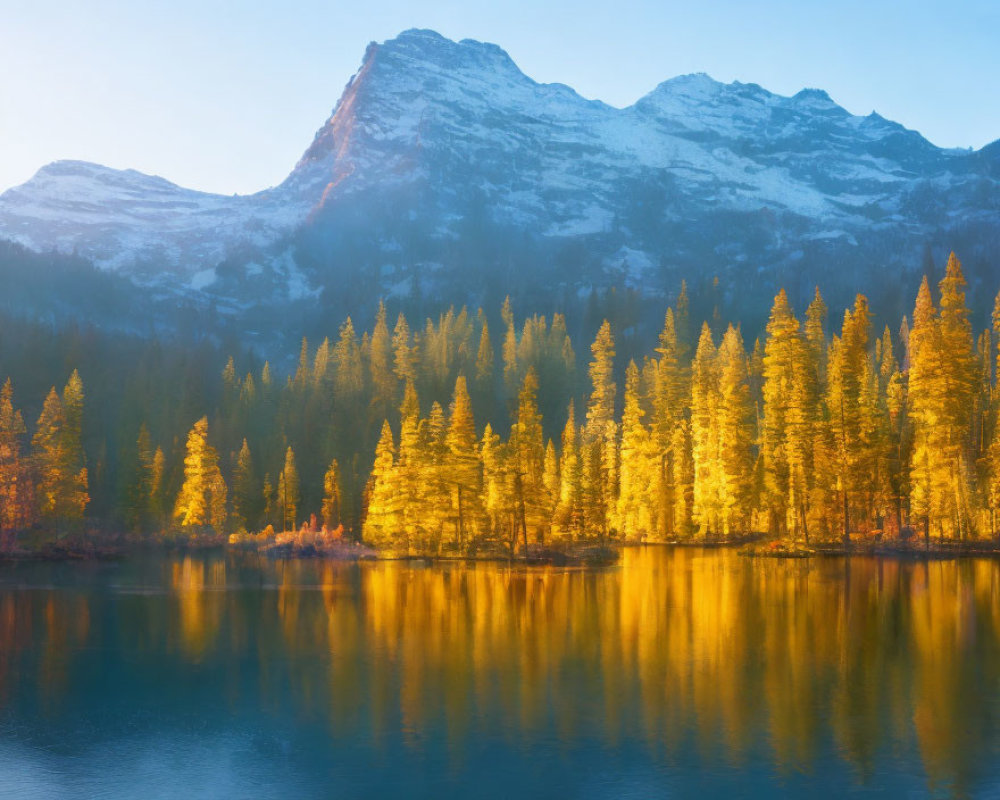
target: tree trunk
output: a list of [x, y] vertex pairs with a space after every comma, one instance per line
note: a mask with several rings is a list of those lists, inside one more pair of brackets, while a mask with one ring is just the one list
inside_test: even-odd
[[526, 522], [526, 512], [523, 494], [523, 485], [520, 473], [516, 473], [516, 486], [519, 502], [520, 515], [525, 557], [528, 555], [528, 544]]
[[843, 530], [843, 541], [845, 550], [849, 547], [850, 541], [849, 505], [848, 493], [845, 480], [842, 496]]
[[457, 487], [458, 495], [458, 546], [459, 554], [463, 553], [464, 536], [462, 494], [462, 487], [459, 483]]
[[896, 493], [896, 536], [903, 532], [903, 496], [902, 492]]

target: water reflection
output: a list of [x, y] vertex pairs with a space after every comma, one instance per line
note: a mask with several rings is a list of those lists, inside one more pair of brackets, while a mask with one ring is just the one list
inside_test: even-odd
[[318, 731], [310, 747], [359, 747], [372, 766], [391, 768], [395, 752], [438, 758], [453, 777], [477, 770], [483, 741], [495, 758], [513, 767], [555, 763], [582, 770], [582, 759], [616, 752], [672, 775], [700, 772], [756, 775], [761, 787], [839, 771], [849, 776], [845, 786], [890, 786], [893, 777], [921, 775], [918, 790], [962, 795], [995, 788], [1000, 747], [1000, 564], [988, 560], [918, 563], [873, 560], [753, 561], [727, 551], [626, 549], [621, 567], [602, 571], [511, 568], [486, 563], [430, 567], [394, 562], [359, 565], [258, 561], [251, 557], [200, 556], [79, 573], [38, 564], [0, 570], [0, 715], [19, 724], [40, 699], [58, 731], [60, 709], [105, 702], [112, 710], [147, 708], [156, 725], [221, 709], [248, 724], [267, 727], [267, 716]]

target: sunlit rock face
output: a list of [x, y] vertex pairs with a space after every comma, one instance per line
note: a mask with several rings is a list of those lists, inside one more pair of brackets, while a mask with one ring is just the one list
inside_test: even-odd
[[430, 31], [412, 30], [382, 44], [372, 44], [329, 119], [283, 184], [251, 196], [227, 197], [184, 190], [163, 179], [76, 162], [57, 162], [0, 197], [0, 235], [39, 249], [74, 251], [147, 284], [248, 304], [266, 298], [308, 299], [345, 286], [361, 300], [405, 294], [476, 303], [515, 288], [521, 295], [576, 297], [592, 288], [631, 287], [653, 296], [671, 293], [682, 276], [691, 280], [719, 278], [724, 300], [770, 293], [779, 284], [805, 299], [816, 281], [845, 296], [862, 287], [877, 298], [880, 283], [898, 292], [900, 276], [917, 276], [929, 256], [958, 249], [974, 285], [990, 275], [989, 253], [1000, 237], [1000, 151], [995, 143], [977, 152], [945, 150], [879, 115], [853, 116], [817, 89], [782, 98], [754, 84], [716, 82], [704, 74], [669, 79], [630, 107], [620, 109], [582, 97], [564, 85], [535, 83], [498, 46], [467, 40], [455, 43]]

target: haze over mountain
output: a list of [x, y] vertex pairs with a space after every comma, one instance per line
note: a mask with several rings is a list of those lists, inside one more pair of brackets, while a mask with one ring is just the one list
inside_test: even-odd
[[253, 195], [226, 197], [187, 190], [164, 179], [68, 160], [44, 166], [31, 180], [0, 195], [0, 236], [35, 250], [77, 254], [162, 296], [209, 300], [235, 314], [284, 301], [373, 304], [379, 297], [430, 298], [444, 302], [491, 302], [507, 293], [563, 304], [608, 287], [633, 288], [649, 298], [670, 295], [683, 277], [694, 283], [718, 279], [723, 302], [767, 300], [781, 284], [803, 299], [817, 282], [837, 297], [882, 280], [890, 296], [913, 283], [930, 255], [959, 250], [972, 284], [992, 279], [1000, 233], [1000, 141], [976, 151], [945, 150], [880, 115], [852, 116], [821, 90], [807, 89], [785, 98], [751, 83], [722, 84], [701, 73], [667, 80], [630, 107], [616, 108], [580, 96], [566, 85], [534, 83], [497, 45], [446, 39], [431, 31], [411, 30], [369, 49], [330, 117], [282, 184]]

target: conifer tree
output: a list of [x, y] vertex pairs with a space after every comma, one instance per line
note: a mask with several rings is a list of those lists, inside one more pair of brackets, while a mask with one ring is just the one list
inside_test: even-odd
[[225, 528], [227, 489], [219, 469], [217, 451], [208, 443], [208, 422], [205, 416], [194, 424], [188, 436], [184, 463], [184, 482], [175, 503], [174, 516], [183, 528], [196, 527], [211, 527], [220, 533]]
[[452, 511], [452, 491], [447, 468], [448, 454], [446, 442], [447, 426], [442, 405], [435, 400], [428, 417], [420, 426], [420, 439], [419, 460], [416, 465], [418, 477], [419, 514], [415, 516], [418, 537], [417, 546], [423, 552], [439, 552], [447, 523], [454, 518]]
[[0, 391], [0, 553], [8, 546], [6, 536], [29, 525], [32, 520], [33, 488], [28, 472], [27, 465], [22, 457], [22, 440], [26, 433], [26, 428], [20, 411], [14, 409], [12, 383], [8, 377]]
[[63, 444], [62, 430], [64, 423], [62, 403], [53, 386], [47, 395], [32, 438], [32, 456], [38, 478], [37, 493], [40, 513], [43, 518], [58, 517], [60, 506], [60, 491], [66, 480], [64, 469], [66, 459], [62, 452]]
[[944, 450], [942, 454], [951, 467], [947, 479], [951, 493], [951, 510], [949, 526], [961, 538], [967, 538], [972, 521], [969, 505], [970, 458], [969, 454], [971, 418], [976, 390], [976, 368], [972, 330], [964, 290], [966, 283], [959, 261], [953, 251], [949, 257], [944, 278], [940, 281], [940, 344], [943, 356], [941, 362], [945, 371], [938, 377], [944, 384], [941, 425]]
[[484, 313], [481, 308], [478, 313], [478, 318], [480, 326], [480, 333], [476, 356], [471, 389], [477, 411], [481, 414], [483, 419], [493, 419], [495, 408], [494, 357], [493, 345], [490, 337], [489, 326]]
[[875, 425], [875, 408], [868, 351], [870, 322], [867, 300], [863, 295], [858, 295], [852, 310], [845, 311], [841, 333], [832, 350], [826, 401], [828, 418], [836, 454], [835, 460], [842, 514], [840, 530], [846, 542], [851, 528], [852, 506], [854, 515], [863, 517], [870, 504], [876, 458]]
[[554, 520], [560, 534], [567, 537], [576, 537], [582, 534], [584, 522], [582, 504], [582, 478], [580, 454], [578, 442], [578, 433], [575, 421], [574, 404], [570, 403], [567, 419], [562, 435], [559, 470], [560, 478], [560, 492]]
[[943, 489], [939, 484], [940, 471], [933, 467], [938, 436], [937, 422], [940, 414], [937, 381], [938, 360], [940, 353], [937, 312], [926, 276], [924, 276], [916, 300], [912, 326], [909, 331], [909, 356], [908, 395], [909, 415], [913, 429], [913, 444], [910, 467], [911, 481], [910, 508], [913, 517], [922, 520], [925, 540], [929, 539], [931, 517], [940, 511], [940, 499]]
[[149, 509], [152, 519], [161, 523], [164, 511], [165, 456], [161, 446], [157, 446], [154, 452], [150, 473], [150, 498]]
[[66, 460], [65, 473], [67, 483], [62, 493], [65, 506], [61, 516], [72, 519], [81, 519], [89, 502], [88, 485], [88, 474], [82, 439], [84, 404], [84, 389], [78, 371], [74, 369], [63, 390], [62, 401], [64, 416], [64, 425], [62, 430], [63, 444], [63, 453]]
[[363, 367], [361, 353], [352, 320], [349, 316], [341, 327], [338, 341], [333, 351], [333, 359], [335, 367], [335, 381], [334, 385], [335, 397], [343, 405], [351, 409], [364, 390]]
[[642, 420], [644, 413], [640, 402], [639, 371], [634, 361], [630, 361], [626, 373], [621, 442], [619, 495], [617, 500], [616, 523], [624, 539], [634, 539], [651, 533], [655, 522], [654, 492], [657, 484], [650, 479], [658, 474], [650, 436]]
[[810, 351], [811, 362], [817, 366], [816, 382], [818, 387], [824, 385], [826, 380], [826, 369], [827, 345], [826, 336], [827, 314], [828, 310], [818, 287], [816, 287], [813, 300], [808, 307], [806, 312], [804, 329], [805, 339]]
[[513, 469], [517, 478], [518, 502], [524, 506], [524, 523], [536, 537], [548, 526], [551, 515], [543, 481], [545, 451], [541, 416], [537, 404], [538, 380], [534, 366], [528, 368], [519, 395], [517, 418], [511, 432], [510, 443]]
[[456, 526], [456, 544], [460, 553], [469, 546], [471, 536], [475, 535], [478, 521], [482, 514], [480, 499], [481, 466], [471, 402], [465, 377], [460, 375], [456, 380], [452, 403], [450, 409], [446, 440], [448, 481]]
[[372, 389], [371, 407], [373, 420], [383, 420], [387, 418], [391, 409], [396, 405], [397, 379], [393, 371], [393, 358], [392, 341], [388, 330], [385, 304], [380, 301], [370, 342], [369, 365]]
[[960, 264], [952, 253], [947, 265], [945, 276], [940, 283], [941, 303], [940, 313], [935, 309], [926, 279], [921, 283], [909, 338], [910, 361], [908, 399], [913, 431], [913, 446], [911, 454], [911, 513], [923, 522], [925, 538], [929, 538], [931, 522], [935, 522], [940, 534], [966, 535], [971, 521], [968, 505], [970, 415], [975, 387], [975, 366], [970, 325], [963, 291], [965, 283]]
[[393, 332], [392, 343], [394, 361], [393, 366], [397, 379], [404, 384], [408, 381], [416, 383], [417, 378], [416, 349], [411, 343], [411, 331], [405, 316], [400, 312]]
[[721, 399], [719, 383], [720, 379], [717, 355], [709, 326], [704, 322], [692, 366], [691, 422], [692, 457], [694, 470], [692, 517], [703, 535], [720, 533], [722, 526], [723, 494], [724, 478], [721, 461], [720, 414]]
[[272, 481], [270, 473], [266, 473], [264, 479], [261, 490], [261, 494], [263, 509], [262, 516], [265, 526], [272, 526], [278, 523], [276, 516], [275, 490]]
[[551, 531], [552, 521], [560, 495], [560, 481], [558, 456], [553, 442], [550, 438], [546, 445], [543, 476], [543, 482], [547, 506], [550, 510], [549, 518], [547, 522], [547, 528]]
[[672, 535], [686, 537], [692, 533], [693, 519], [693, 499], [694, 467], [692, 453], [691, 427], [688, 419], [682, 419], [673, 432], [671, 446], [672, 459], [671, 464]]
[[222, 372], [223, 388], [228, 395], [231, 395], [238, 390], [238, 384], [234, 359], [232, 355], [230, 355]]
[[596, 535], [603, 541], [608, 537], [608, 498], [605, 492], [608, 484], [600, 440], [589, 440], [585, 438], [581, 445], [580, 471], [581, 475], [580, 492], [582, 519], [582, 532], [585, 537], [592, 538]]
[[[33, 459], [38, 477], [37, 489], [40, 514], [49, 519], [75, 520], [80, 519], [89, 500], [87, 489], [87, 471], [83, 463], [81, 432], [83, 393], [78, 374], [74, 372], [61, 400], [53, 387], [46, 398], [32, 441]], [[67, 400], [70, 408], [67, 414]]]
[[407, 381], [400, 410], [401, 420], [397, 465], [395, 475], [403, 524], [400, 531], [400, 548], [418, 547], [424, 541], [423, 492], [427, 484], [422, 471], [424, 460], [424, 438], [421, 423], [419, 401], [413, 381]]
[[144, 422], [140, 427], [136, 442], [136, 453], [133, 479], [128, 487], [126, 518], [133, 530], [142, 531], [148, 526], [156, 516], [153, 506], [156, 487], [153, 482], [157, 480], [155, 454], [148, 428]]
[[324, 492], [321, 510], [324, 527], [330, 530], [335, 530], [342, 522], [342, 485], [340, 467], [337, 459], [333, 459], [324, 475]]
[[507, 323], [502, 350], [503, 368], [503, 381], [509, 403], [517, 396], [519, 386], [518, 343], [512, 315], [509, 306], [509, 297], [505, 302], [505, 311], [503, 315]]
[[490, 538], [495, 541], [502, 540], [507, 518], [510, 517], [512, 484], [509, 478], [504, 448], [499, 436], [493, 430], [491, 424], [487, 423], [480, 443], [480, 457], [483, 467], [483, 490], [482, 497]]
[[756, 502], [753, 493], [754, 454], [753, 450], [755, 414], [751, 399], [747, 358], [739, 329], [730, 325], [724, 335], [719, 351], [720, 404], [719, 419], [720, 458], [722, 475], [721, 493], [722, 503], [722, 533], [726, 535], [749, 531]]
[[817, 370], [811, 361], [798, 321], [793, 314], [783, 289], [776, 297], [767, 326], [767, 340], [764, 348], [762, 393], [764, 406], [762, 440], [762, 451], [771, 528], [777, 533], [800, 532], [808, 540], [808, 506], [811, 492], [813, 441], [817, 412], [815, 375]]
[[241, 448], [237, 457], [233, 475], [233, 513], [238, 525], [251, 531], [255, 525], [259, 514], [261, 493], [255, 478], [252, 455], [246, 438], [243, 438]]
[[680, 292], [675, 307], [675, 319], [679, 358], [682, 363], [688, 361], [691, 348], [690, 307], [686, 281], [682, 279]]
[[614, 342], [609, 321], [604, 320], [591, 347], [592, 358], [589, 369], [592, 389], [588, 406], [585, 434], [581, 455], [590, 458], [590, 472], [584, 472], [584, 480], [600, 480], [601, 484], [587, 487], [588, 516], [596, 520], [602, 535], [608, 533], [608, 515], [613, 499], [618, 495], [617, 426], [615, 419], [615, 402], [617, 389], [613, 374]]
[[613, 376], [613, 360], [615, 355], [614, 342], [609, 322], [604, 320], [591, 347], [592, 359], [589, 370], [592, 388], [587, 414], [587, 433], [592, 438], [599, 438], [605, 436], [609, 425], [613, 424], [614, 418], [616, 387]]
[[395, 463], [395, 445], [392, 432], [387, 420], [383, 425], [377, 446], [370, 480], [371, 484], [367, 514], [363, 525], [363, 538], [375, 547], [383, 549], [406, 549], [405, 543], [402, 539], [403, 526]]
[[297, 515], [300, 499], [300, 482], [293, 449], [290, 445], [286, 451], [284, 465], [279, 477], [277, 498], [281, 512], [281, 519], [283, 530], [295, 530], [297, 526]]
[[656, 366], [655, 380], [652, 386], [652, 438], [654, 450], [658, 454], [657, 507], [657, 526], [658, 538], [671, 538], [675, 532], [675, 504], [674, 463], [677, 455], [673, 451], [674, 435], [678, 425], [687, 412], [690, 391], [687, 365], [682, 359], [681, 348], [677, 335], [673, 309], [668, 309], [656, 351], [659, 356]]
[[488, 322], [483, 318], [476, 358], [475, 381], [478, 389], [485, 392], [492, 388], [494, 365], [494, 354], [490, 338]]
[[325, 337], [317, 349], [313, 359], [311, 379], [314, 386], [322, 385], [327, 378], [330, 366], [331, 358], [331, 347], [329, 338]]
[[309, 381], [310, 372], [309, 359], [309, 350], [307, 337], [303, 337], [301, 341], [298, 365], [292, 384], [295, 389], [301, 392], [305, 389]]

